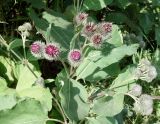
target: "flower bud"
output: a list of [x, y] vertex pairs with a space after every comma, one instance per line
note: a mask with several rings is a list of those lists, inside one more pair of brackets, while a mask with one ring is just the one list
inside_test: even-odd
[[129, 93], [135, 96], [140, 96], [142, 92], [142, 87], [140, 85], [136, 84], [137, 85], [134, 85]]
[[79, 65], [82, 59], [82, 56], [80, 50], [76, 49], [74, 49], [70, 51], [68, 55], [68, 60], [71, 66], [76, 67]]
[[87, 20], [88, 14], [87, 14], [83, 12], [80, 12], [82, 13], [78, 13], [75, 17], [74, 20], [75, 22], [78, 26], [82, 24], [83, 25], [87, 23]]

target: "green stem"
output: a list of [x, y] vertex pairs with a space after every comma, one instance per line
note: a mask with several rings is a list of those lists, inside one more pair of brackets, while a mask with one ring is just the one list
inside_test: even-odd
[[81, 0], [80, 7], [79, 8], [79, 12], [80, 10], [81, 9], [83, 4], [83, 0]]
[[56, 103], [58, 107], [59, 108], [64, 120], [64, 123], [67, 124], [67, 120], [65, 116], [64, 112], [62, 108], [56, 99], [56, 98], [53, 97], [53, 99]]
[[58, 122], [62, 124], [64, 124], [64, 122], [60, 120], [56, 119], [52, 119], [50, 118], [48, 119], [47, 120], [47, 121], [51, 121]]
[[24, 35], [20, 36], [22, 37], [23, 47], [24, 57], [26, 60], [26, 49], [25, 48], [26, 36], [22, 36]]
[[79, 0], [77, 0], [77, 14], [79, 11]]
[[[8, 50], [9, 48], [9, 46], [0, 34], [0, 41]], [[12, 50], [10, 50], [12, 54], [14, 54], [21, 62], [22, 60], [22, 58], [16, 53]]]
[[62, 64], [63, 65], [65, 70], [67, 74], [68, 79], [69, 77], [70, 76], [66, 65], [63, 60], [60, 60]]
[[126, 95], [128, 95], [129, 96], [137, 102], [138, 100], [136, 99], [138, 98], [128, 93], [123, 94]]

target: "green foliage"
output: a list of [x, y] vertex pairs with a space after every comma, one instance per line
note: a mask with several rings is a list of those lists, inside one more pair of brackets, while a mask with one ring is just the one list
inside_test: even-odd
[[[160, 94], [158, 83], [160, 76], [160, 50], [154, 47], [160, 46], [160, 25], [159, 21], [160, 13], [160, 2], [157, 0], [84, 0], [75, 0], [71, 1], [61, 0], [30, 0], [4, 1], [0, 5], [0, 21], [5, 19], [7, 23], [2, 22], [4, 29], [0, 38], [0, 52], [2, 52], [0, 58], [0, 123], [5, 124], [54, 124], [58, 123], [81, 124], [115, 124], [122, 123], [123, 119], [130, 120], [123, 123], [142, 123], [143, 117], [139, 115], [129, 115], [129, 112], [132, 111], [132, 100], [125, 98], [125, 94], [137, 101], [139, 96], [134, 96], [130, 94], [131, 88], [135, 83], [142, 85], [145, 93], [153, 95], [154, 99], [159, 98], [155, 96]], [[112, 32], [106, 36], [102, 47], [93, 47], [91, 41], [91, 37], [83, 37], [82, 34], [83, 25], [76, 25], [76, 20], [74, 17], [80, 12], [85, 12], [90, 15], [87, 21], [91, 21], [99, 23], [108, 21], [112, 23]], [[30, 43], [40, 39], [44, 44], [51, 43], [56, 43], [60, 48], [61, 55], [55, 61], [49, 62], [43, 58], [39, 59], [32, 55]], [[137, 80], [138, 78], [135, 74], [139, 61], [143, 58], [148, 58], [156, 68], [157, 76], [151, 85], [141, 80]], [[79, 49], [82, 53], [79, 66], [73, 66], [68, 60], [68, 53], [74, 49]], [[18, 25], [27, 21], [31, 21], [32, 31], [28, 32], [31, 36], [20, 39], [19, 33], [23, 37], [21, 32], [18, 29]], [[153, 117], [155, 113], [159, 116], [159, 102], [154, 108]], [[144, 123], [153, 123], [146, 115]], [[44, 46], [42, 46], [42, 54], [44, 54]], [[49, 74], [51, 70], [55, 74]], [[21, 6], [23, 6], [23, 11]]]
[[100, 116], [104, 116], [107, 117], [105, 116], [111, 117], [116, 115], [121, 112], [123, 108], [124, 94], [116, 94], [112, 97], [113, 96], [105, 96], [94, 101], [93, 102], [94, 106], [93, 104], [93, 109], [92, 111], [98, 115]]
[[99, 116], [96, 118], [91, 118], [87, 117], [87, 122], [84, 124], [118, 124], [118, 123], [115, 119], [110, 117]]
[[19, 124], [23, 123], [28, 124], [44, 124], [46, 122], [47, 118], [48, 118], [46, 113], [44, 112], [42, 107], [40, 103], [37, 101], [30, 99], [22, 101], [16, 105], [13, 109], [4, 111], [0, 111], [0, 122], [3, 124], [10, 124], [14, 123]]
[[19, 71], [21, 72], [18, 72], [19, 76], [16, 88], [17, 91], [19, 91], [29, 88], [34, 84], [37, 79], [37, 77], [40, 77], [40, 72], [36, 70], [36, 68], [31, 64], [29, 64], [27, 68], [27, 65], [18, 65], [20, 66]]
[[135, 71], [135, 67], [127, 67], [124, 71], [123, 69], [123, 73], [122, 71], [118, 76], [113, 82], [110, 88], [111, 89], [113, 89], [118, 92], [125, 93], [129, 91], [130, 86], [134, 84], [136, 80]]
[[65, 112], [71, 121], [77, 121], [82, 120], [88, 115], [89, 111], [90, 108], [88, 102], [87, 104], [88, 95], [86, 90], [85, 87], [78, 82], [72, 79], [68, 79], [65, 77], [67, 79], [63, 80], [59, 80], [61, 81], [58, 83], [62, 83], [62, 88], [61, 88], [59, 93], [61, 100], [61, 104], [64, 109]]
[[97, 0], [99, 1], [95, 0], [84, 0], [83, 7], [82, 9], [85, 10], [96, 10], [94, 11], [99, 10], [100, 10], [104, 8], [109, 4], [112, 3], [113, 0]]

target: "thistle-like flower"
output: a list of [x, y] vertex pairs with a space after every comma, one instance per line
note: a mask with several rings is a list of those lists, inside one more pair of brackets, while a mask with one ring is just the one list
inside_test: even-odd
[[43, 50], [43, 54], [46, 59], [49, 60], [57, 60], [60, 54], [60, 49], [58, 45], [53, 43], [50, 43], [46, 44], [46, 45]]
[[85, 12], [81, 12], [79, 13], [75, 16], [74, 20], [76, 24], [77, 26], [78, 24], [78, 26], [82, 24], [83, 25], [84, 25], [88, 22], [87, 21], [88, 14], [84, 13]]
[[104, 37], [105, 36], [112, 32], [112, 23], [107, 22], [103, 22], [99, 24], [98, 25], [97, 32], [101, 33]]
[[139, 99], [137, 99], [139, 100], [134, 103], [134, 110], [138, 113], [142, 114], [143, 115], [150, 115], [152, 113], [153, 109], [153, 100], [151, 96], [146, 94], [142, 94], [144, 95], [141, 95]]
[[33, 45], [30, 46], [30, 50], [33, 56], [35, 56], [37, 58], [43, 58], [43, 56], [42, 52], [44, 47], [44, 43], [40, 41], [37, 41], [31, 44]]
[[82, 55], [80, 50], [76, 49], [74, 49], [70, 51], [68, 55], [68, 60], [71, 66], [76, 67], [79, 65], [82, 59]]
[[134, 85], [129, 93], [135, 96], [140, 96], [142, 93], [142, 87], [140, 85], [136, 84], [137, 85]]
[[85, 25], [84, 26], [81, 32], [81, 35], [87, 38], [89, 38], [93, 35], [96, 30], [96, 26], [97, 27], [93, 22], [90, 22]]
[[99, 33], [95, 33], [92, 37], [91, 35], [90, 41], [95, 48], [100, 48], [102, 46], [103, 42], [103, 36]]

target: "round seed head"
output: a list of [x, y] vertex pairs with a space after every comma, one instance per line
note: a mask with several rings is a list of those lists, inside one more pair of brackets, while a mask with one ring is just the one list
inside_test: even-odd
[[155, 67], [154, 66], [150, 66], [148, 73], [148, 77], [150, 77], [151, 81], [157, 77], [157, 72]]
[[82, 55], [80, 50], [76, 49], [74, 49], [70, 51], [68, 55], [68, 60], [70, 64], [74, 67], [77, 67], [80, 63], [82, 59]]
[[138, 102], [135, 102], [134, 105], [134, 110], [138, 113], [142, 114], [143, 115], [150, 115], [152, 113], [153, 109], [153, 101], [151, 96], [146, 94], [143, 94], [143, 96], [142, 94], [138, 100]]
[[60, 54], [60, 50], [59, 46], [53, 43], [47, 43], [49, 44], [45, 44], [47, 45], [45, 46], [43, 51], [44, 57], [48, 60], [57, 60], [57, 58], [58, 58]]
[[41, 42], [41, 41], [37, 41], [31, 44], [33, 45], [30, 46], [30, 50], [33, 56], [35, 56], [37, 58], [43, 58], [43, 56], [42, 51], [44, 47], [44, 43]]
[[135, 96], [140, 96], [142, 92], [142, 87], [140, 85], [136, 84], [136, 86], [135, 84], [129, 93]]

